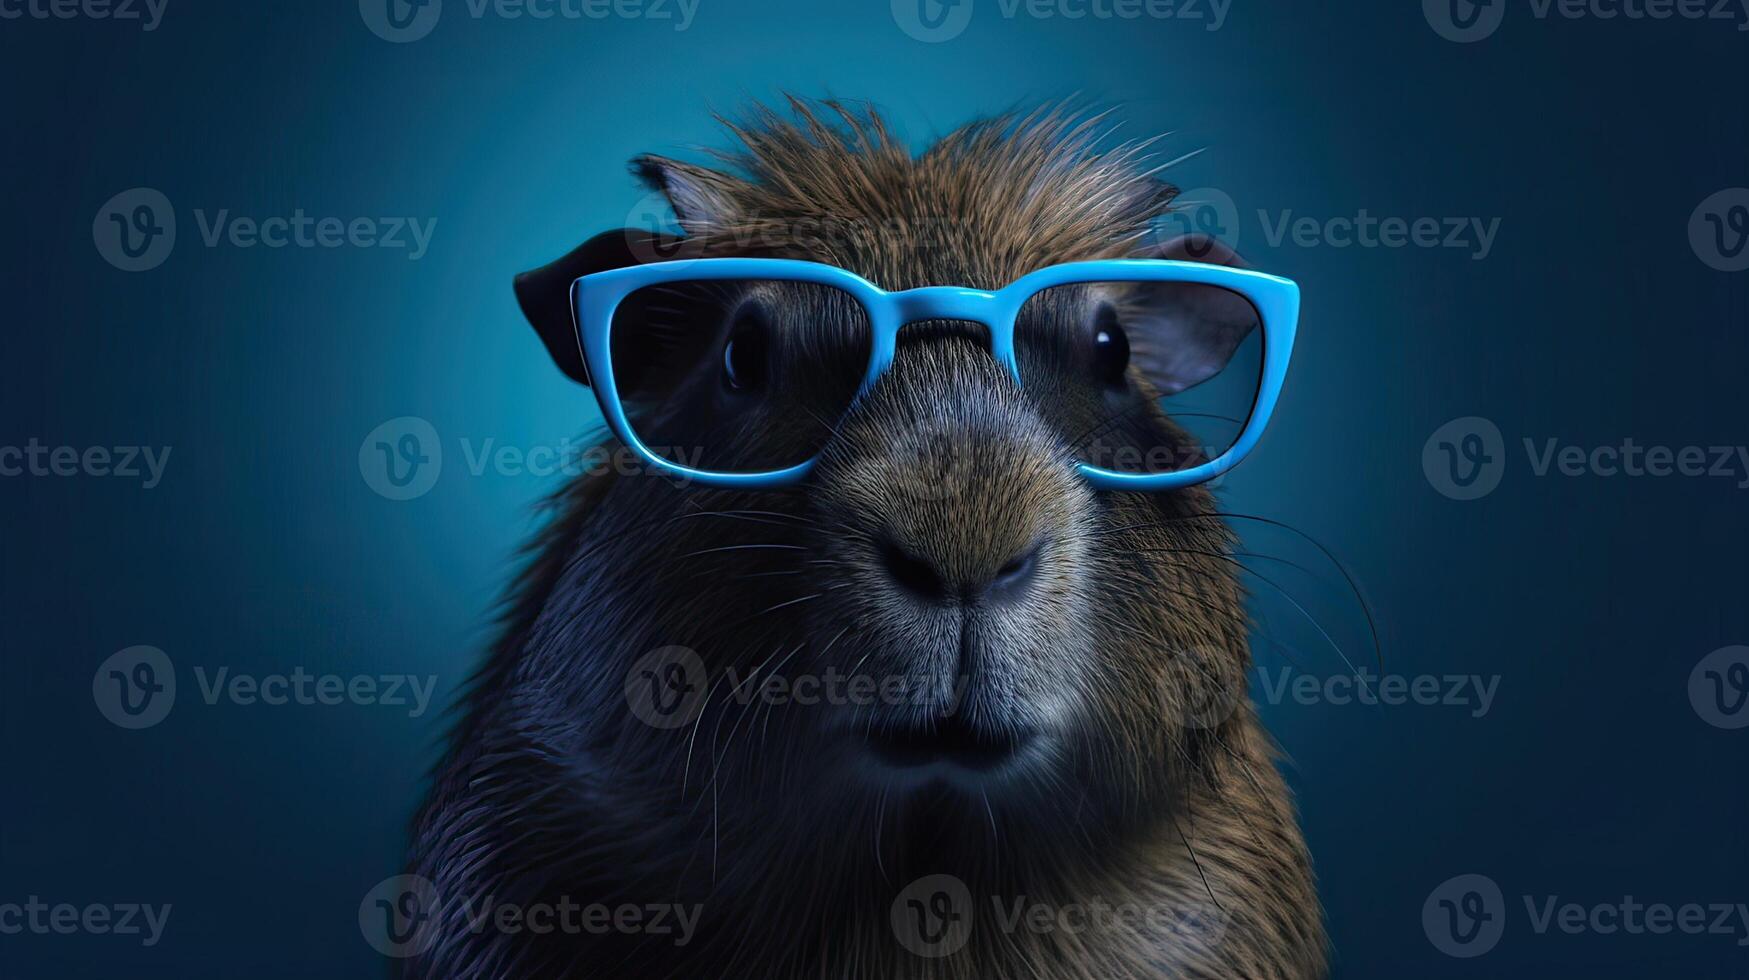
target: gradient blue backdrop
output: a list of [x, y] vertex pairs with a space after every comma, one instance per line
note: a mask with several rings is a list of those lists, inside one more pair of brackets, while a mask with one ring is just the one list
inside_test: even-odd
[[[0, 936], [0, 977], [359, 976], [385, 970], [355, 922], [359, 898], [397, 865], [443, 720], [384, 708], [204, 705], [189, 671], [436, 674], [443, 701], [481, 656], [496, 598], [553, 480], [469, 472], [459, 442], [552, 446], [592, 423], [594, 403], [555, 370], [513, 306], [509, 276], [649, 211], [623, 166], [634, 153], [722, 143], [709, 114], [784, 91], [874, 99], [919, 143], [979, 114], [1065, 95], [1121, 104], [1128, 136], [1172, 131], [1165, 154], [1209, 148], [1172, 175], [1236, 201], [1238, 246], [1255, 265], [1304, 284], [1302, 339], [1272, 431], [1224, 489], [1230, 508], [1282, 520], [1317, 537], [1349, 564], [1378, 615], [1391, 672], [1499, 675], [1494, 710], [1479, 719], [1456, 707], [1264, 706], [1296, 787], [1329, 914], [1337, 976], [1746, 976], [1749, 954], [1734, 938], [1533, 934], [1517, 895], [1584, 901], [1749, 902], [1749, 733], [1707, 726], [1687, 702], [1688, 672], [1708, 650], [1749, 640], [1746, 496], [1730, 479], [1533, 478], [1520, 440], [1683, 445], [1745, 442], [1748, 276], [1708, 269], [1688, 246], [1688, 215], [1709, 193], [1749, 183], [1748, 35], [1716, 22], [1533, 19], [1521, 3], [1486, 42], [1455, 45], [1431, 30], [1418, 4], [1235, 3], [1220, 31], [1199, 22], [1008, 19], [985, 0], [960, 38], [926, 45], [901, 32], [886, 2], [704, 0], [686, 32], [667, 22], [474, 19], [454, 0], [428, 38], [391, 45], [367, 30], [356, 3], [171, 3], [158, 30], [87, 20], [3, 20], [5, 349], [0, 355], [0, 444], [172, 445], [161, 487], [116, 479], [0, 478], [6, 638], [0, 657], [0, 900], [174, 903], [158, 948], [110, 936]], [[416, 217], [437, 222], [430, 251], [205, 248], [192, 213]], [[1501, 218], [1493, 251], [1272, 244], [1257, 215], [1353, 216]], [[1442, 956], [1422, 933], [1421, 904], [1440, 881], [1472, 871], [1499, 881], [1513, 908], [1500, 947], [1476, 961]], [[184, 686], [173, 715], [153, 729], [123, 732], [95, 710], [91, 674], [107, 655], [136, 643], [167, 650]], [[1422, 445], [1441, 423], [1477, 414], [1499, 425], [1512, 459], [1499, 490], [1476, 502], [1447, 500], [1422, 476]], [[146, 273], [118, 272], [93, 247], [92, 218], [111, 195], [140, 185], [160, 189], [176, 207], [180, 238], [168, 262]], [[420, 415], [441, 434], [446, 466], [432, 492], [409, 502], [385, 500], [360, 477], [359, 443], [382, 420]], [[1340, 663], [1282, 600], [1259, 588], [1258, 613], [1308, 673], [1341, 674]], [[1295, 589], [1359, 658], [1366, 632], [1327, 565]], [[1246, 528], [1254, 547], [1315, 565], [1318, 553], [1284, 535]]]

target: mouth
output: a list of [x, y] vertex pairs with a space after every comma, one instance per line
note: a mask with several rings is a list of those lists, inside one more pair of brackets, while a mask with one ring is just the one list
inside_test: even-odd
[[1037, 742], [1038, 734], [1034, 729], [973, 724], [959, 717], [947, 717], [930, 724], [902, 724], [867, 733], [866, 744], [871, 754], [882, 763], [895, 769], [914, 770], [943, 765], [974, 773], [991, 773], [1006, 767], [1024, 755]]

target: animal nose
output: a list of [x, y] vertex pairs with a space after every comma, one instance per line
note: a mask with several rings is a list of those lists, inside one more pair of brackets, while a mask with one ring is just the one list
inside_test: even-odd
[[880, 568], [897, 587], [920, 599], [933, 602], [1011, 601], [1024, 597], [1037, 577], [1041, 554], [1048, 545], [1048, 540], [1039, 540], [1022, 549], [987, 573], [954, 576], [944, 572], [940, 564], [926, 557], [922, 549], [909, 547], [890, 536], [882, 539], [879, 548]]

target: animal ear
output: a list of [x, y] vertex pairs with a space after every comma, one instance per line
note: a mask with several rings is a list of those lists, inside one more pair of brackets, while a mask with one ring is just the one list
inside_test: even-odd
[[[1260, 324], [1259, 313], [1243, 295], [1219, 287], [1187, 283], [1137, 283], [1123, 289], [1117, 305], [1119, 318], [1129, 338], [1133, 362], [1162, 394], [1175, 394], [1196, 385], [1220, 372], [1246, 337]], [[1160, 244], [1148, 257], [1196, 262], [1242, 268], [1246, 264], [1232, 249], [1214, 237], [1188, 234]]]
[[734, 209], [731, 191], [737, 179], [721, 172], [655, 155], [642, 155], [632, 161], [632, 172], [650, 188], [665, 195], [681, 226], [689, 236], [698, 236], [726, 224]]
[[549, 265], [516, 275], [513, 284], [518, 303], [555, 362], [567, 376], [586, 386], [591, 382], [580, 349], [572, 314], [570, 292], [575, 279], [598, 272], [637, 265], [652, 259], [675, 254], [680, 240], [673, 237], [636, 229], [623, 229], [599, 234]]

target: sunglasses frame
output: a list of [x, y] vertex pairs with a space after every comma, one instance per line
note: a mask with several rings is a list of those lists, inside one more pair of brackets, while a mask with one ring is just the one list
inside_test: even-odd
[[1205, 482], [1230, 470], [1256, 447], [1283, 386], [1297, 330], [1299, 287], [1291, 280], [1255, 271], [1186, 261], [1155, 259], [1112, 259], [1059, 264], [1037, 270], [994, 292], [954, 286], [924, 287], [889, 293], [844, 268], [804, 260], [729, 257], [673, 260], [615, 269], [577, 278], [571, 285], [571, 305], [578, 341], [601, 412], [614, 434], [657, 472], [713, 487], [750, 488], [783, 486], [805, 479], [815, 459], [780, 470], [746, 473], [698, 470], [663, 459], [650, 450], [633, 431], [617, 391], [611, 363], [611, 328], [619, 303], [641, 288], [677, 281], [768, 280], [831, 286], [851, 295], [868, 314], [872, 334], [870, 363], [857, 395], [858, 400], [892, 364], [900, 331], [908, 324], [931, 318], [979, 322], [989, 330], [992, 354], [1024, 388], [1015, 354], [1015, 320], [1027, 300], [1044, 289], [1095, 282], [1177, 282], [1221, 287], [1245, 297], [1260, 314], [1264, 359], [1257, 397], [1239, 438], [1222, 455], [1189, 469], [1156, 473], [1124, 473], [1077, 462], [1078, 473], [1096, 489], [1140, 491], [1170, 490]]

